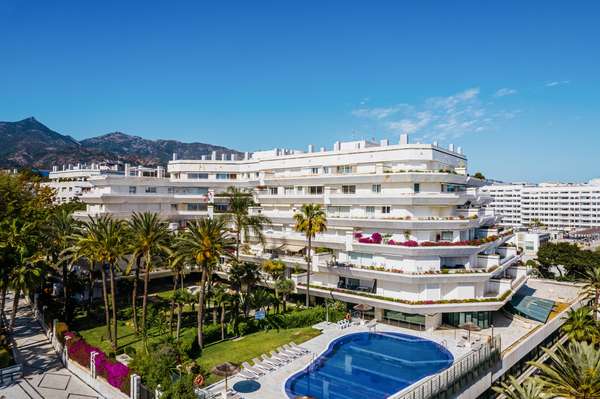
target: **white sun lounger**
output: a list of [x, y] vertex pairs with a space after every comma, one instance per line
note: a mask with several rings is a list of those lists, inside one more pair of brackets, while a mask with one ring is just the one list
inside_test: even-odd
[[277, 368], [285, 364], [285, 362], [275, 359], [269, 357], [265, 354], [262, 354], [261, 357], [265, 363], [272, 365], [272, 366]]
[[290, 345], [286, 344], [284, 344], [283, 347], [286, 351], [294, 353], [298, 355], [298, 357], [303, 356], [308, 352], [299, 348], [295, 348]]
[[274, 351], [270, 351], [271, 358], [273, 358], [277, 360], [279, 360], [284, 363], [288, 363], [291, 359], [292, 360], [290, 357], [284, 356], [278, 353], [273, 350]]
[[285, 349], [281, 346], [277, 348], [277, 352], [282, 355], [287, 356], [293, 359], [295, 359], [299, 357], [300, 355], [296, 352]]
[[240, 370], [237, 374], [243, 378], [245, 379], [254, 380], [258, 378], [258, 377], [256, 374], [252, 373], [248, 370]]
[[252, 367], [248, 362], [243, 362], [242, 365], [244, 369], [249, 371], [250, 372], [255, 374], [260, 377], [260, 376], [265, 375], [265, 372], [256, 367]]
[[262, 361], [257, 358], [253, 358], [252, 360], [254, 364], [255, 367], [257, 367], [265, 372], [269, 372], [277, 369], [273, 366], [266, 363]]
[[292, 348], [307, 354], [311, 351], [305, 348], [301, 347], [298, 345], [293, 341], [292, 342], [291, 340], [290, 345]]

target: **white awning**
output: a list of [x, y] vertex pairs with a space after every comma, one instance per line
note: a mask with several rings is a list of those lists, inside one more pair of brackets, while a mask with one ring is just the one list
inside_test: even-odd
[[284, 246], [283, 250], [291, 252], [298, 252], [304, 249], [306, 247], [303, 245], [294, 245], [288, 244]]

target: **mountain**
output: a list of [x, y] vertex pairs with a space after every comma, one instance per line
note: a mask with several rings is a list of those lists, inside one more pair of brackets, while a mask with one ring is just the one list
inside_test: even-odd
[[198, 159], [203, 155], [208, 155], [215, 151], [219, 154], [241, 154], [225, 147], [202, 143], [185, 143], [174, 140], [150, 140], [118, 132], [111, 133], [78, 141], [67, 135], [63, 135], [52, 130], [32, 117], [16, 122], [0, 122], [0, 168], [9, 168], [32, 167], [49, 169], [53, 165], [99, 162], [126, 162], [151, 166], [159, 164], [165, 164], [171, 159], [173, 153], [177, 153], [180, 159]]

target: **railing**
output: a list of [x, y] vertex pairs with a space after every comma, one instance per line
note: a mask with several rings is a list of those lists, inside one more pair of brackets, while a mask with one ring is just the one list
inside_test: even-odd
[[488, 373], [499, 358], [501, 345], [499, 335], [492, 338], [478, 349], [465, 356], [455, 363], [449, 368], [395, 395], [389, 397], [393, 399], [437, 399], [454, 397], [459, 391], [469, 385], [483, 374]]

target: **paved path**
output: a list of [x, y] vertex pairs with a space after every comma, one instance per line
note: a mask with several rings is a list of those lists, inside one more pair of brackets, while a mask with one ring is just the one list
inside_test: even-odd
[[[40, 325], [34, 318], [31, 309], [22, 298], [18, 310], [16, 324], [13, 336], [16, 342], [21, 362], [24, 366], [24, 377], [9, 386], [0, 386], [0, 399], [17, 399], [105, 399], [68, 370], [64, 368]], [[13, 301], [12, 294], [7, 299], [6, 307], [7, 317], [9, 319]]]

